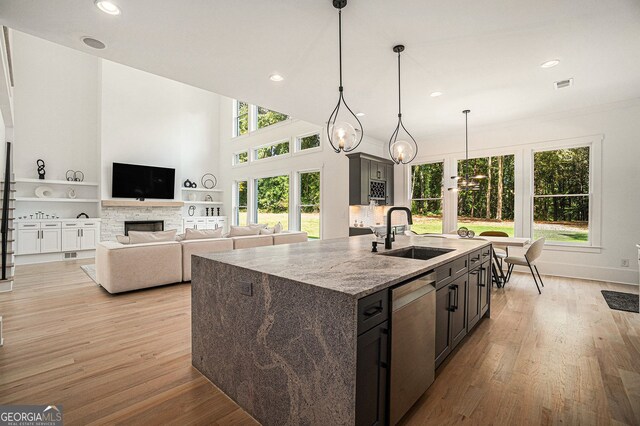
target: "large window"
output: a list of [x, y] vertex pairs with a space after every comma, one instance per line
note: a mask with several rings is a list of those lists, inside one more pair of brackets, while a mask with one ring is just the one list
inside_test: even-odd
[[484, 231], [501, 231], [506, 233], [510, 236], [514, 236], [515, 231], [514, 222], [514, 188], [515, 172], [514, 167], [515, 155], [503, 155], [471, 159], [467, 162], [463, 160], [458, 161], [458, 174], [463, 176], [466, 172], [470, 176], [482, 175], [486, 177], [479, 180], [479, 190], [463, 191], [458, 191], [458, 207], [457, 216], [458, 227], [464, 226], [472, 230], [478, 235]]
[[442, 212], [443, 206], [443, 178], [444, 162], [442, 162], [413, 165], [411, 169], [411, 206], [413, 221], [412, 230], [419, 234], [428, 233], [439, 233], [443, 232], [443, 216]]
[[289, 153], [289, 140], [286, 140], [278, 142], [265, 146], [254, 148], [254, 160], [258, 160], [275, 157], [287, 154]]
[[301, 172], [298, 174], [299, 182], [299, 189], [298, 222], [300, 225], [300, 230], [307, 232], [309, 238], [316, 239], [320, 239], [320, 184], [321, 180], [319, 171]]
[[287, 120], [289, 117], [288, 115], [284, 114], [261, 107], [257, 106], [257, 124], [256, 128], [259, 129]]
[[255, 179], [256, 197], [256, 223], [265, 224], [272, 227], [279, 222], [282, 224], [284, 230], [288, 230], [289, 204], [289, 175], [281, 175], [278, 176]]
[[243, 135], [249, 132], [249, 104], [239, 101], [234, 101], [234, 136], [238, 136]]
[[236, 181], [234, 187], [235, 192], [234, 195], [234, 211], [233, 222], [235, 225], [242, 226], [246, 225], [248, 222], [248, 183], [245, 179], [241, 181]]
[[547, 242], [566, 243], [589, 243], [589, 208], [591, 195], [590, 178], [590, 146], [551, 150], [534, 152], [533, 159], [533, 214], [532, 232], [534, 238], [545, 237]]

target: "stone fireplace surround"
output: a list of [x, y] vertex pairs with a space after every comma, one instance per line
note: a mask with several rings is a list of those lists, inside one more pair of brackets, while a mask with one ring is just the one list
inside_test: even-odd
[[171, 230], [175, 229], [180, 233], [182, 229], [182, 207], [164, 207], [130, 206], [107, 207], [103, 206], [101, 217], [101, 241], [116, 241], [116, 235], [124, 235], [124, 225], [125, 221], [151, 221], [160, 220], [164, 221], [164, 230]]

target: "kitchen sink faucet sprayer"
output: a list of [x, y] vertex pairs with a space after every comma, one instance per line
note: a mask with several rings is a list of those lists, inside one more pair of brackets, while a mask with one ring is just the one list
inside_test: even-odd
[[392, 242], [395, 241], [395, 236], [392, 237], [391, 226], [391, 220], [392, 212], [397, 210], [399, 211], [401, 210], [406, 212], [409, 225], [412, 225], [412, 214], [410, 209], [406, 207], [391, 207], [387, 212], [387, 218], [386, 216], [387, 221], [386, 226], [387, 224], [387, 231], [385, 239], [385, 249], [392, 249]]

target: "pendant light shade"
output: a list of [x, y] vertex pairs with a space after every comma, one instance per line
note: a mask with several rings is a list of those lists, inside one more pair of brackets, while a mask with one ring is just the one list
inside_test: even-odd
[[342, 152], [350, 152], [357, 148], [363, 137], [362, 123], [347, 104], [344, 98], [344, 94], [342, 72], [342, 21], [341, 16], [342, 10], [347, 4], [347, 0], [332, 0], [333, 6], [338, 9], [339, 25], [339, 97], [338, 102], [331, 114], [327, 123], [327, 134], [328, 140], [333, 149], [337, 153]]
[[458, 192], [459, 191], [478, 191], [480, 188], [480, 184], [479, 180], [486, 178], [486, 176], [480, 174], [470, 177], [468, 167], [469, 167], [468, 144], [468, 115], [471, 111], [469, 110], [462, 111], [465, 116], [465, 161], [463, 165], [464, 174], [460, 174], [457, 176], [450, 177], [456, 182], [456, 186], [448, 189], [450, 191]]
[[398, 56], [398, 121], [395, 129], [391, 136], [389, 143], [389, 153], [392, 160], [397, 164], [407, 164], [414, 160], [417, 154], [418, 150], [417, 144], [415, 140], [405, 127], [402, 121], [401, 104], [401, 66], [400, 54], [404, 51], [405, 47], [402, 45], [398, 45], [393, 48], [393, 50]]

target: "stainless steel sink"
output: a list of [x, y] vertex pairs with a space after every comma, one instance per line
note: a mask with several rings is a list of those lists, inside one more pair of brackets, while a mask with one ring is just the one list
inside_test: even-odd
[[397, 257], [416, 259], [423, 260], [428, 260], [445, 254], [454, 250], [452, 249], [421, 247], [412, 246], [404, 248], [386, 252], [380, 252], [381, 255]]

